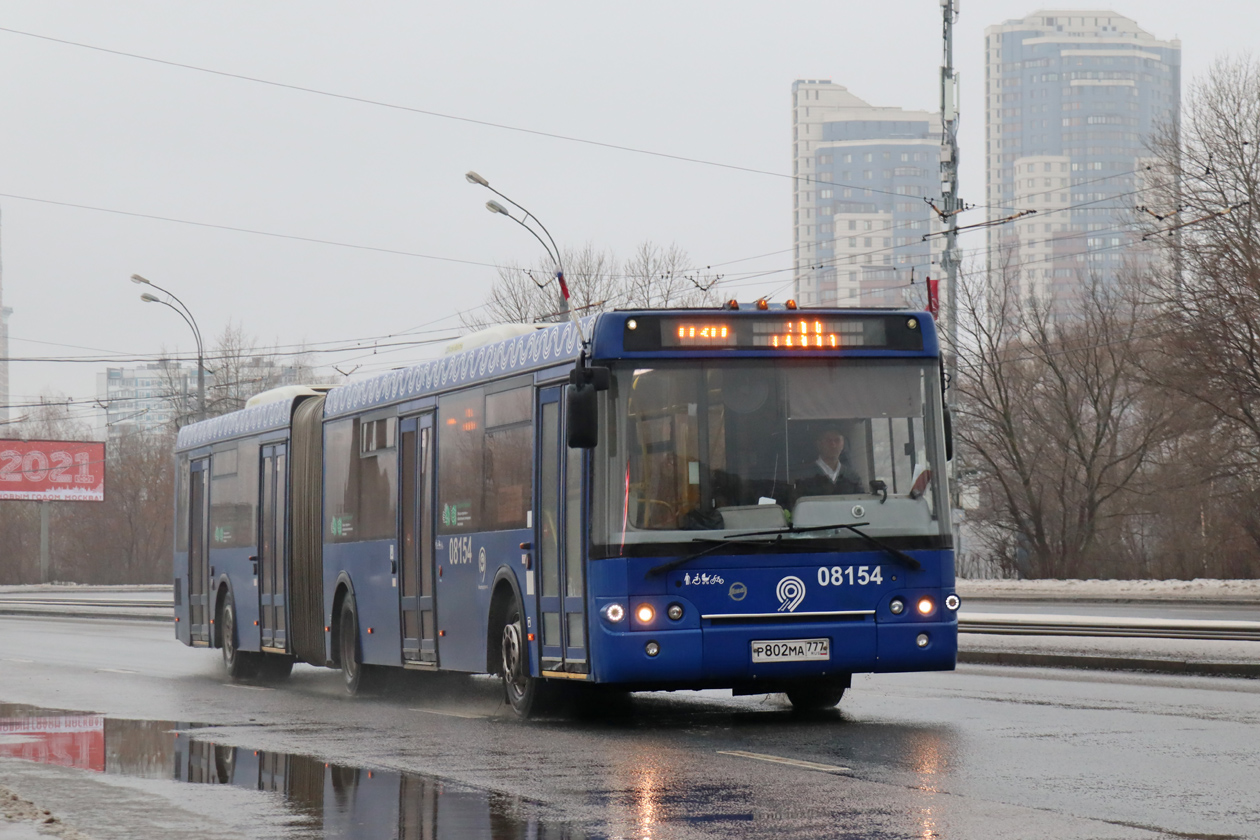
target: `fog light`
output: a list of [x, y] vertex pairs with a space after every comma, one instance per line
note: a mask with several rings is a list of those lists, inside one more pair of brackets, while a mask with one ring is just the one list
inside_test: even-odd
[[618, 603], [610, 603], [603, 607], [601, 612], [605, 619], [611, 623], [619, 623], [625, 618], [625, 610], [624, 606]]
[[670, 619], [674, 621], [680, 620], [683, 615], [684, 611], [682, 606], [678, 604], [671, 604], [667, 610], [667, 614]]
[[948, 609], [952, 611], [957, 611], [959, 608], [961, 603], [959, 597], [955, 594], [949, 594], [945, 600], [945, 604]]
[[920, 614], [925, 616], [931, 614], [934, 610], [934, 603], [930, 598], [924, 597], [917, 602], [917, 608]]
[[636, 610], [636, 617], [641, 624], [649, 624], [654, 620], [655, 614], [654, 608], [649, 604], [640, 604]]
[[927, 646], [929, 642], [929, 636], [925, 633], [920, 633], [916, 639], [916, 643], [919, 648], [923, 648]]
[[654, 641], [646, 643], [645, 650], [646, 654], [650, 657], [656, 657], [660, 651], [660, 647], [658, 643]]
[[895, 615], [899, 615], [903, 613], [905, 608], [905, 604], [903, 600], [899, 598], [893, 598], [889, 605], [890, 611]]

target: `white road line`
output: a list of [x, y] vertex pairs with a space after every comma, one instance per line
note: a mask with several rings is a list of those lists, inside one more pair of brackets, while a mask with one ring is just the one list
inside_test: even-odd
[[431, 709], [409, 708], [410, 711], [468, 719], [486, 719], [486, 715], [473, 714], [447, 711], [440, 711]]
[[277, 689], [268, 687], [244, 685], [235, 683], [224, 683], [225, 686], [248, 690], [265, 691], [273, 691]]
[[102, 672], [126, 674], [134, 674], [139, 673], [138, 671], [125, 669], [103, 668], [94, 670], [99, 673]]
[[797, 767], [803, 769], [836, 774], [851, 772], [851, 768], [825, 764], [745, 751], [718, 751], [718, 754], [747, 758], [773, 763]]
[[25, 659], [17, 658], [6, 658], [4, 661], [27, 664], [33, 664], [34, 660]]

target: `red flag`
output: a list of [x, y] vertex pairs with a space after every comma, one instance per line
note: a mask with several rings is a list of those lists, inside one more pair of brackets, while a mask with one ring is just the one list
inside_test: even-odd
[[927, 277], [926, 282], [928, 293], [928, 298], [927, 309], [934, 319], [939, 317], [939, 279], [934, 279]]

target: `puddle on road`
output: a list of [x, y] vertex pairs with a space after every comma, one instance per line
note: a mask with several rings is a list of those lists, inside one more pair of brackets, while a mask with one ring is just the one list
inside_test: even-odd
[[0, 756], [124, 776], [198, 784], [229, 785], [281, 796], [296, 819], [294, 834], [319, 838], [397, 838], [401, 840], [440, 838], [490, 838], [494, 840], [576, 840], [590, 836], [564, 824], [544, 822], [529, 814], [519, 798], [456, 785], [431, 776], [331, 764], [308, 756], [222, 745], [190, 735], [205, 724], [119, 719], [97, 715], [0, 703]]

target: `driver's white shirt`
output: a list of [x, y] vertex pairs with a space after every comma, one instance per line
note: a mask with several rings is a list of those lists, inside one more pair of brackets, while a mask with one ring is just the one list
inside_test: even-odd
[[839, 461], [834, 469], [825, 462], [820, 456], [815, 463], [823, 473], [827, 475], [832, 484], [836, 482], [841, 470]]

